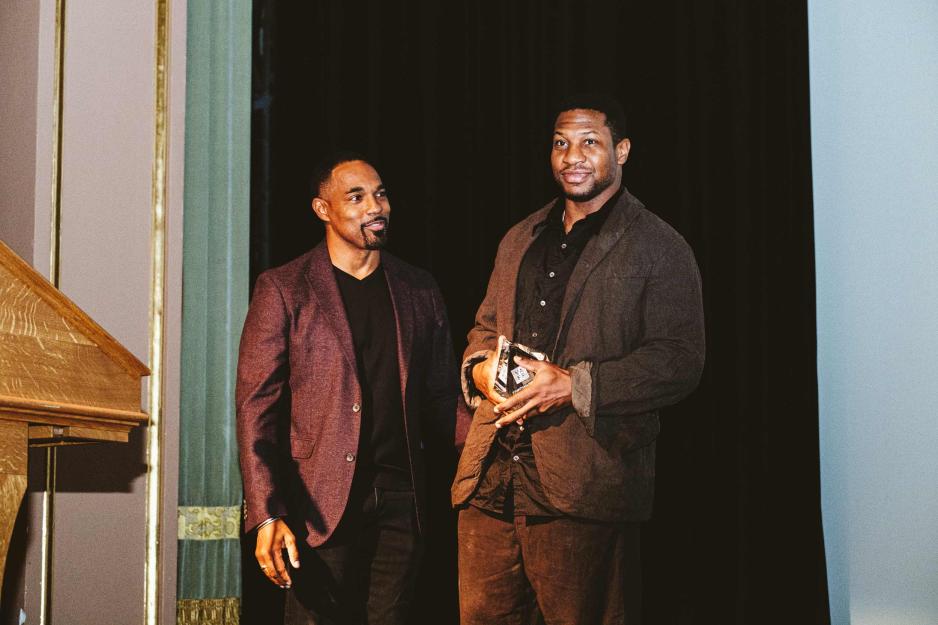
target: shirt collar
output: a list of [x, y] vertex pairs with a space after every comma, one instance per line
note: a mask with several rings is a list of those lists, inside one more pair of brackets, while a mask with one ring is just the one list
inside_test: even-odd
[[[578, 222], [582, 221], [586, 225], [593, 226], [595, 221], [595, 228], [600, 228], [605, 221], [614, 206], [622, 195], [625, 189], [624, 185], [620, 185], [619, 189], [604, 203], [600, 209], [588, 215]], [[564, 198], [560, 197], [554, 203], [544, 219], [534, 224], [532, 228], [532, 233], [535, 233], [548, 224], [555, 225], [562, 228], [562, 221], [564, 213]]]

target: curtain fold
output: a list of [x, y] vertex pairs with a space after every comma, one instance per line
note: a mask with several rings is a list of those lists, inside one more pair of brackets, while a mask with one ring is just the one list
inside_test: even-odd
[[241, 490], [234, 420], [234, 387], [238, 341], [248, 301], [251, 42], [251, 3], [247, 0], [223, 2], [191, 2], [188, 6], [182, 364], [181, 415], [178, 522], [177, 623], [188, 625], [231, 625], [239, 622], [241, 588], [240, 577], [240, 548]]

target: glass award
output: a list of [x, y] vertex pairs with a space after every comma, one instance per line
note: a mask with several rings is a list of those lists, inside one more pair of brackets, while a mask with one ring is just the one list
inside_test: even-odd
[[513, 359], [517, 356], [544, 361], [548, 360], [546, 355], [518, 343], [513, 343], [503, 336], [500, 336], [497, 348], [498, 359], [494, 386], [494, 390], [501, 396], [506, 398], [515, 394], [533, 381], [535, 373], [516, 363]]

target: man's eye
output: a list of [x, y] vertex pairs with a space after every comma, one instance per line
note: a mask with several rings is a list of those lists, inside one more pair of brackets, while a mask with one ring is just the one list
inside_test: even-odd
[[595, 139], [591, 138], [588, 138], [584, 140], [587, 145], [593, 145], [597, 143]]
[[360, 194], [354, 194], [349, 197], [350, 202], [357, 202], [361, 201], [362, 197]]
[[562, 148], [566, 146], [566, 141], [565, 141], [561, 139], [558, 139], [554, 141], [554, 147], [558, 148]]
[[385, 198], [386, 198], [388, 194], [386, 190], [382, 190], [375, 193], [375, 197], [380, 199]]

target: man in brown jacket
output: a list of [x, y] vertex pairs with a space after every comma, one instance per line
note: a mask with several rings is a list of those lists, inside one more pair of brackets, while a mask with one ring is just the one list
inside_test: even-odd
[[[313, 211], [325, 223], [326, 241], [292, 262], [259, 275], [241, 339], [236, 392], [238, 436], [245, 497], [245, 529], [257, 531], [256, 559], [269, 580], [289, 590], [285, 605], [286, 623], [403, 625], [412, 596], [425, 522], [425, 489], [424, 442], [452, 445], [459, 384], [446, 313], [440, 292], [431, 275], [381, 250], [388, 234], [390, 207], [384, 185], [374, 168], [359, 156], [341, 153], [322, 165], [314, 183]], [[292, 569], [283, 560], [284, 549]]]
[[[531, 610], [539, 609], [546, 623], [585, 625], [635, 623], [639, 617], [638, 523], [651, 515], [659, 409], [685, 397], [698, 383], [704, 363], [704, 333], [700, 279], [693, 253], [680, 235], [648, 210], [621, 185], [621, 172], [630, 148], [621, 107], [609, 96], [589, 95], [571, 97], [557, 109], [550, 163], [563, 195], [510, 229], [499, 246], [488, 289], [468, 338], [462, 376], [466, 400], [475, 411], [452, 490], [453, 504], [459, 507], [459, 582], [462, 625], [492, 625], [528, 622]], [[495, 392], [496, 346], [500, 335], [547, 355], [549, 362], [521, 358], [516, 362], [535, 374], [532, 383], [507, 399]]]

